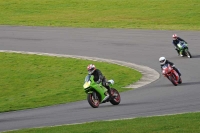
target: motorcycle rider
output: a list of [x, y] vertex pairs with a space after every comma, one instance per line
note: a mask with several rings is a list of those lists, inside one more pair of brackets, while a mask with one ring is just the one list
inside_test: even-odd
[[175, 47], [176, 52], [177, 50], [178, 55], [183, 56], [182, 54], [182, 50], [181, 52], [177, 45], [179, 42], [180, 41], [184, 41], [187, 45], [187, 42], [181, 38], [176, 35], [178, 34], [174, 34], [172, 35], [173, 41], [174, 42], [172, 42]]
[[105, 75], [104, 77], [102, 73], [98, 68], [97, 70], [94, 64], [90, 64], [87, 66], [88, 74], [95, 76], [94, 77], [94, 81], [99, 84], [99, 83], [103, 83], [101, 84], [108, 89], [108, 94], [107, 92], [105, 93], [106, 97], [102, 100], [104, 101], [108, 99], [111, 95], [110, 88], [105, 77]]
[[179, 70], [175, 67], [174, 63], [171, 62], [164, 57], [160, 57], [159, 60], [161, 66], [161, 70], [163, 70], [163, 66], [167, 64], [169, 64], [179, 75], [180, 77], [181, 75], [181, 74]]

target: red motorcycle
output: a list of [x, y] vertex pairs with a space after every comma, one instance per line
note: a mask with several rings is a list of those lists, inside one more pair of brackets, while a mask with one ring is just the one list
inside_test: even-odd
[[178, 86], [177, 85], [182, 83], [182, 80], [178, 73], [172, 68], [174, 67], [172, 67], [168, 64], [167, 64], [162, 67], [163, 68], [162, 73], [162, 74], [170, 80], [174, 86]]

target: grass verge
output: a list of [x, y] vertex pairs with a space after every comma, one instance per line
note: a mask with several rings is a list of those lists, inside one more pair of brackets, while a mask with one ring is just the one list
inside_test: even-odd
[[96, 67], [100, 69], [107, 79], [114, 79], [115, 83], [114, 87], [121, 92], [129, 89], [125, 88], [121, 88], [137, 81], [142, 77], [141, 73], [130, 68], [125, 67], [109, 63], [98, 62], [86, 60], [68, 58], [60, 57], [53, 57], [34, 55], [28, 55], [12, 53], [0, 53], [0, 76], [1, 74], [0, 83], [0, 112], [18, 110], [39, 107], [50, 105], [65, 103], [82, 100], [86, 99], [86, 95], [83, 89], [84, 78], [87, 74], [87, 70], [86, 68], [88, 64], [92, 63], [96, 65]]
[[[49, 0], [0, 0], [0, 25], [16, 25], [39, 26], [87, 27], [108, 28], [125, 28], [171, 30], [200, 30], [200, 16], [199, 18], [200, 7], [199, 0], [184, 0], [180, 1], [168, 0], [115, 0], [61, 0], [57, 1]], [[75, 100], [68, 97], [75, 89], [80, 90], [77, 95], [80, 99], [85, 98], [81, 88], [83, 79], [85, 75], [85, 67], [90, 61], [84, 64], [82, 61], [78, 60], [71, 61], [70, 59], [58, 58], [54, 57], [52, 58], [40, 56], [34, 56], [30, 55], [25, 57], [17, 54], [7, 55], [0, 54], [0, 59], [1, 63], [0, 68], [0, 73], [2, 77], [0, 80], [1, 89], [0, 87], [0, 112], [36, 107], [49, 105], [57, 103], [65, 103]], [[158, 133], [164, 133], [168, 132], [173, 133], [196, 132], [200, 132], [199, 125], [199, 113], [181, 115], [146, 118], [139, 118], [130, 120], [107, 122], [98, 122], [81, 125], [76, 125], [57, 127], [53, 128], [35, 129], [16, 131], [20, 132], [71, 132], [75, 133], [80, 131], [89, 133], [100, 132], [119, 133], [126, 132], [145, 133], [149, 132]], [[107, 71], [106, 67], [112, 64], [105, 64], [94, 62], [107, 76], [112, 75], [111, 78], [115, 79], [116, 83], [116, 87], [120, 89], [121, 85], [127, 85], [123, 82], [117, 81], [117, 79], [124, 74], [117, 75], [118, 73], [113, 74], [113, 71]], [[71, 68], [78, 63], [80, 63], [81, 71]], [[131, 82], [138, 79], [130, 75], [124, 75], [125, 76], [134, 78]], [[73, 64], [68, 70], [68, 64]], [[75, 86], [71, 87], [71, 83], [75, 84]], [[120, 69], [118, 68], [113, 68], [113, 70]], [[75, 77], [75, 74], [80, 75]], [[21, 61], [27, 61], [22, 63]]]
[[77, 27], [120, 28], [148, 29], [175, 30], [200, 30], [200, 7], [199, 0], [180, 0], [182, 1], [174, 0], [109, 0], [57, 0], [59, 1], [51, 0], [0, 0], [0, 25], [17, 25], [40, 26], [56, 26], [73, 27]]

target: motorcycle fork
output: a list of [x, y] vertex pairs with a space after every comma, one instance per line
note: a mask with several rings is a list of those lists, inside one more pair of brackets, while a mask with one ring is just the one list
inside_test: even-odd
[[98, 98], [96, 92], [93, 92], [92, 94], [95, 100], [99, 99]]
[[176, 77], [174, 77], [178, 82], [179, 80], [179, 75], [174, 69], [174, 76]]

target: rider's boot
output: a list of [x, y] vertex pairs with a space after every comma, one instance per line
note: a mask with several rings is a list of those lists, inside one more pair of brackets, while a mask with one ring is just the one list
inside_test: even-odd
[[107, 85], [106, 87], [110, 96], [109, 99], [110, 100], [114, 97], [112, 96], [110, 86]]
[[183, 57], [182, 51], [180, 51], [180, 56]]
[[178, 49], [174, 49], [177, 51], [178, 55], [179, 57], [180, 55], [180, 53]]

